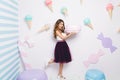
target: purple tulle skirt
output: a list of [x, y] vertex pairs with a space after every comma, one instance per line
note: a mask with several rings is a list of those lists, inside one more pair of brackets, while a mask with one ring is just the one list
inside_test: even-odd
[[71, 57], [70, 51], [68, 46], [66, 42], [67, 41], [61, 41], [57, 42], [57, 43], [55, 47], [54, 58], [54, 62], [59, 63], [67, 63], [71, 61], [72, 60]]

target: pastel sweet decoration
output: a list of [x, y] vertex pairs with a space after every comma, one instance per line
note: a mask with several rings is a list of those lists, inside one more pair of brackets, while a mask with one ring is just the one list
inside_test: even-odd
[[97, 38], [97, 39], [101, 40], [102, 44], [104, 48], [109, 48], [112, 54], [117, 48], [116, 47], [112, 45], [112, 39], [108, 37], [103, 37], [105, 36], [101, 33], [100, 33]]
[[61, 12], [64, 16], [68, 16], [68, 11], [66, 7], [63, 7], [61, 10]]
[[86, 61], [83, 62], [83, 64], [87, 67], [89, 67], [90, 64], [95, 64], [99, 61], [100, 57], [104, 55], [105, 53], [101, 50], [100, 50], [95, 54], [91, 54]]
[[25, 40], [24, 44], [28, 44], [26, 45], [30, 48], [34, 47], [34, 41], [29, 40]]
[[28, 56], [26, 52], [22, 51], [20, 51], [22, 57], [27, 57]]
[[69, 33], [72, 32], [76, 32], [76, 33], [80, 32], [81, 28], [80, 26], [70, 25], [66, 25], [65, 32]]
[[118, 33], [120, 33], [120, 29], [118, 29]]
[[50, 25], [49, 24], [45, 24], [45, 25], [41, 27], [38, 31], [38, 33], [49, 30], [50, 29]]
[[120, 7], [120, 4], [118, 4], [118, 7]]
[[29, 29], [33, 28], [32, 27], [32, 16], [30, 15], [26, 15], [25, 18], [26, 23]]
[[84, 24], [93, 30], [93, 26], [92, 26], [90, 18], [85, 18], [84, 20]]
[[53, 0], [45, 0], [45, 4], [49, 9], [49, 10], [53, 12], [52, 1]]
[[24, 64], [25, 66], [25, 70], [28, 69], [32, 69], [32, 68], [31, 64], [25, 62]]
[[48, 80], [48, 78], [46, 72], [42, 70], [36, 69], [30, 69], [32, 70], [27, 70], [22, 72], [18, 75], [17, 80]]
[[19, 41], [18, 44], [20, 46], [22, 46], [25, 47], [23, 46], [31, 48], [34, 47], [34, 41], [30, 39], [26, 39], [25, 37], [24, 41]]
[[23, 42], [19, 40], [18, 42], [18, 46], [25, 46]]
[[110, 4], [107, 4], [106, 9], [107, 10], [110, 17], [112, 19], [113, 7], [112, 3], [108, 3]]
[[85, 80], [106, 80], [105, 75], [103, 72], [97, 69], [91, 69], [87, 70], [87, 71], [85, 75]]
[[81, 5], [83, 2], [83, 0], [80, 0]]

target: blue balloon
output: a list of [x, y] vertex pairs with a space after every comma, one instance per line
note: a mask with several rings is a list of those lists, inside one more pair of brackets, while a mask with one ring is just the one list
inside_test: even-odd
[[85, 80], [106, 80], [105, 77], [104, 73], [102, 71], [95, 69], [90, 69], [86, 72], [85, 76]]
[[26, 21], [31, 21], [32, 20], [32, 16], [30, 15], [26, 15], [25, 18]]
[[18, 75], [17, 80], [48, 80], [47, 73], [46, 75], [45, 71], [37, 69], [31, 69], [33, 70], [28, 70], [24, 71]]
[[85, 18], [84, 20], [84, 24], [87, 25], [91, 23], [90, 19], [89, 18]]

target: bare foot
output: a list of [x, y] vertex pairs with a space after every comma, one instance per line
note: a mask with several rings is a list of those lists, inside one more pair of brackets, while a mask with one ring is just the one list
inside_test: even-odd
[[45, 69], [51, 64], [54, 62], [54, 59], [49, 60], [51, 61], [46, 61], [45, 64]]

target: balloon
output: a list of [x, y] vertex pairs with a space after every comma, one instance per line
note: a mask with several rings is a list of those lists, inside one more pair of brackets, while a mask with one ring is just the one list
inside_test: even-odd
[[48, 80], [47, 73], [46, 75], [45, 71], [37, 69], [31, 69], [33, 70], [28, 70], [24, 71], [21, 73], [20, 74], [19, 76], [18, 74], [17, 80]]
[[104, 73], [102, 71], [95, 69], [90, 69], [86, 72], [85, 76], [85, 80], [106, 80], [105, 77]]

